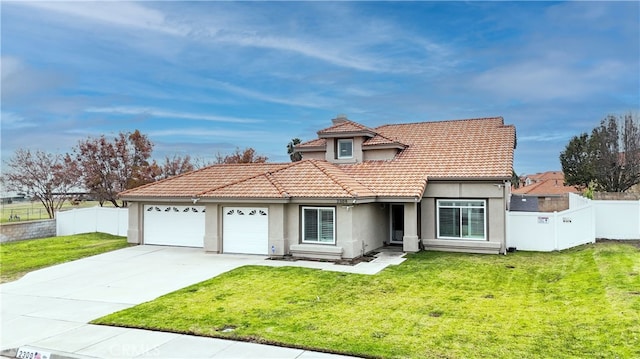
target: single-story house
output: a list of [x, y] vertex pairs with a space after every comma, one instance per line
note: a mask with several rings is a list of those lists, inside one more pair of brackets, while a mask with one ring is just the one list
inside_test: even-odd
[[201, 247], [206, 251], [221, 253], [237, 253], [339, 260], [356, 258], [385, 245], [398, 245], [408, 252], [415, 252], [421, 249], [483, 253], [500, 253], [506, 250], [505, 242], [506, 208], [510, 193], [516, 133], [514, 125], [505, 125], [502, 117], [432, 122], [393, 124], [371, 128], [340, 116], [330, 126], [317, 132], [319, 138], [299, 144], [294, 149], [303, 155], [300, 162], [215, 165], [122, 192], [119, 196], [130, 203], [128, 239], [132, 243]]

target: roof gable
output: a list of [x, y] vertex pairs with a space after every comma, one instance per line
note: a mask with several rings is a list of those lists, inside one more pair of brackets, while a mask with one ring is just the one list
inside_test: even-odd
[[372, 137], [376, 135], [376, 132], [372, 129], [363, 125], [349, 120], [345, 118], [340, 118], [338, 119], [334, 119], [334, 124], [327, 128], [321, 130], [317, 132], [319, 138], [335, 137], [352, 136], [359, 136]]

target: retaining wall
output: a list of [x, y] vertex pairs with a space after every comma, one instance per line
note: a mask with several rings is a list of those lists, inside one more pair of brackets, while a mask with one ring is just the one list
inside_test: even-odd
[[0, 243], [39, 238], [50, 237], [56, 236], [56, 219], [48, 219], [50, 220], [33, 221], [25, 222], [7, 223], [0, 225]]

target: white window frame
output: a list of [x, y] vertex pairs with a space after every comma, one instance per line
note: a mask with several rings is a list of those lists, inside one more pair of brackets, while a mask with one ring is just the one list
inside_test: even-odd
[[[438, 199], [436, 205], [437, 218], [436, 219], [437, 228], [436, 237], [439, 239], [472, 240], [479, 241], [487, 241], [487, 201], [483, 199]], [[440, 212], [441, 208], [457, 208], [461, 209], [476, 208], [483, 208], [483, 238], [465, 237], [463, 236], [462, 215], [460, 215], [460, 221], [459, 225], [460, 231], [460, 237], [444, 236], [440, 236]], [[482, 207], [476, 206], [441, 206], [441, 202], [471, 202], [482, 203]]]
[[[337, 141], [337, 145], [336, 149], [337, 153], [337, 159], [352, 159], [353, 157], [354, 147], [354, 143], [353, 139], [338, 139]], [[342, 156], [341, 153], [340, 148], [342, 143], [349, 143], [351, 146], [351, 154], [348, 156]]]
[[[302, 243], [322, 244], [329, 245], [335, 245], [336, 241], [336, 224], [337, 226], [336, 218], [336, 214], [335, 207], [319, 207], [303, 206], [301, 214], [302, 219], [301, 223], [302, 223], [301, 231]], [[332, 234], [332, 242], [323, 242], [319, 240], [307, 240], [306, 237], [305, 210], [317, 210], [318, 218], [317, 222], [318, 228], [318, 234], [320, 234], [322, 225], [321, 220], [320, 210], [328, 210], [332, 212], [333, 219]]]

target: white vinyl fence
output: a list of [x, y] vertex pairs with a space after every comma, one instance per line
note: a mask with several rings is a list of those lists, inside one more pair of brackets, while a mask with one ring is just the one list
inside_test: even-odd
[[596, 237], [601, 238], [627, 240], [634, 239], [640, 239], [640, 201], [628, 200], [598, 200], [592, 202], [595, 209], [595, 217]]
[[518, 250], [533, 251], [549, 251], [565, 249], [583, 244], [595, 242], [594, 217], [593, 207], [581, 197], [575, 198], [570, 198], [570, 209], [559, 212], [507, 212], [507, 247], [514, 247]]
[[571, 193], [569, 197], [570, 209], [559, 212], [507, 212], [507, 247], [514, 247], [518, 250], [533, 251], [546, 251], [561, 250], [588, 243], [594, 243], [596, 238], [618, 239], [623, 240], [640, 239], [640, 201], [593, 201]]
[[99, 232], [122, 236], [126, 236], [128, 227], [128, 210], [120, 208], [91, 207], [91, 208], [76, 209], [67, 211], [56, 212], [56, 230], [57, 236], [85, 233]]

